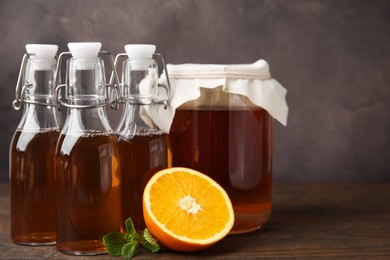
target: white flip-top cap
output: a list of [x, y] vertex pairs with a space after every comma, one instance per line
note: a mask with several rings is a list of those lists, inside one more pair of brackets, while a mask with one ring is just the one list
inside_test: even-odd
[[47, 44], [26, 44], [26, 46], [25, 47], [30, 59], [34, 61], [34, 69], [39, 70], [48, 70], [52, 69], [52, 66], [55, 61], [54, 60], [58, 50], [58, 46], [57, 45]]
[[35, 59], [53, 59], [56, 55], [58, 50], [58, 46], [57, 45], [47, 44], [26, 44], [25, 48], [26, 48], [27, 53], [30, 54], [30, 58]]
[[155, 54], [156, 47], [155, 45], [149, 44], [129, 44], [124, 46], [125, 50], [130, 60], [141, 60], [152, 59], [154, 52]]
[[131, 68], [134, 70], [148, 70], [149, 66], [153, 60], [153, 54], [155, 53], [156, 47], [155, 45], [149, 44], [127, 44], [129, 45], [125, 45], [125, 50], [129, 59], [131, 62]]
[[102, 45], [100, 42], [70, 42], [69, 44], [68, 42], [68, 47], [73, 57], [77, 59], [80, 58], [95, 58], [97, 57]]
[[94, 68], [95, 60], [93, 59], [97, 58], [102, 45], [100, 42], [71, 42], [67, 44], [69, 49], [74, 59], [85, 59], [85, 61], [80, 61], [79, 67], [77, 68], [82, 69], [92, 69]]

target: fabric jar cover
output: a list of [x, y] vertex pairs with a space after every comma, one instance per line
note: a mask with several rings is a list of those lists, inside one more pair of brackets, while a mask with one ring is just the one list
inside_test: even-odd
[[[169, 132], [175, 113], [176, 109], [183, 105], [184, 108], [187, 102], [200, 99], [202, 89], [214, 89], [220, 87], [226, 93], [242, 95], [246, 96], [251, 102], [250, 106], [257, 106], [263, 108], [274, 118], [285, 126], [287, 125], [288, 107], [286, 101], [286, 96], [287, 90], [277, 81], [271, 77], [268, 63], [264, 60], [259, 60], [252, 64], [225, 65], [205, 64], [184, 64], [176, 65], [168, 64], [167, 67], [171, 88], [169, 102], [167, 109], [160, 105], [146, 107], [141, 111], [141, 115], [147, 123], [152, 121], [159, 127], [165, 131]], [[161, 84], [167, 84], [164, 72], [160, 79]], [[229, 101], [229, 106], [234, 108], [234, 102]]]

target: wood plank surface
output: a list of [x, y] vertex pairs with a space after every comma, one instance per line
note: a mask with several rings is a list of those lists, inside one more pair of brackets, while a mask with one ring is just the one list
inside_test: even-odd
[[[390, 259], [390, 183], [369, 184], [274, 184], [273, 201], [273, 214], [269, 223], [261, 230], [242, 235], [231, 235], [212, 247], [201, 252], [188, 254], [178, 253], [166, 250], [155, 255], [142, 250], [138, 251], [135, 259], [282, 259], [290, 258], [297, 259], [304, 259], [308, 258], [317, 259], [332, 257], [338, 259]], [[9, 190], [8, 183], [0, 183], [0, 259], [120, 259], [106, 255], [87, 257], [79, 257], [69, 256], [56, 252], [55, 246], [33, 247], [16, 245], [11, 242], [9, 236]]]

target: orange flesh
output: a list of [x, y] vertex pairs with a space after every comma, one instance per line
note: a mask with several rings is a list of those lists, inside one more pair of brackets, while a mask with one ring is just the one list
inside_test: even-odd
[[[229, 221], [230, 215], [228, 208], [224, 202], [225, 199], [217, 188], [213, 186], [207, 181], [197, 176], [183, 172], [176, 172], [173, 174], [167, 174], [159, 178], [157, 182], [151, 187], [150, 194], [151, 210], [156, 218], [170, 231], [179, 236], [186, 237], [193, 239], [203, 239], [213, 237], [217, 233], [224, 229], [226, 225]], [[201, 208], [197, 213], [190, 213], [186, 210], [180, 207], [180, 200], [187, 196], [192, 197]], [[165, 192], [168, 190], [172, 192]]]
[[174, 250], [185, 252], [197, 251], [209, 247], [226, 236], [232, 228], [234, 223], [234, 214], [231, 202], [227, 194], [220, 185], [209, 177], [192, 169], [175, 167], [163, 170], [155, 174], [149, 181], [144, 190], [143, 203], [143, 210], [145, 222], [150, 232], [164, 245]]

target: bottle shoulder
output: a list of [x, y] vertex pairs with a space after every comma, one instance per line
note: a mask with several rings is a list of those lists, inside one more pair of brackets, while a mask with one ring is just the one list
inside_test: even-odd
[[160, 129], [153, 121], [145, 112], [144, 106], [136, 105], [126, 102], [123, 108], [122, 115], [119, 121], [118, 125], [116, 129], [116, 133], [120, 139], [131, 139], [136, 136], [139, 137], [145, 136], [144, 137], [158, 136], [162, 135], [167, 134], [164, 130]]
[[17, 129], [14, 134], [12, 138], [10, 147], [11, 151], [15, 150], [16, 151], [24, 152], [30, 149], [32, 149], [38, 152], [45, 146], [49, 146], [54, 148], [56, 144], [59, 137], [60, 133], [59, 129], [30, 130]]
[[113, 133], [113, 131], [110, 124], [104, 107], [98, 107], [100, 108], [76, 109], [70, 109], [67, 114], [65, 124], [64, 122], [63, 132], [72, 132], [80, 134], [81, 133], [86, 133], [90, 134], [95, 133], [104, 133], [106, 134]]
[[40, 106], [40, 105], [27, 104], [24, 108], [21, 119], [19, 123], [18, 128], [24, 131], [48, 131], [59, 130], [62, 124], [62, 115], [55, 109], [57, 108]]
[[79, 155], [87, 155], [91, 153], [117, 153], [117, 140], [116, 136], [113, 131], [102, 132], [95, 130], [87, 130], [89, 131], [76, 132], [68, 131], [63, 131], [59, 137], [57, 145], [57, 149], [56, 153], [60, 155], [69, 155], [74, 154], [75, 156]]

